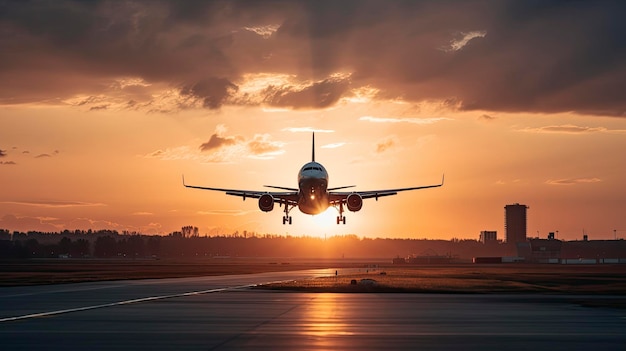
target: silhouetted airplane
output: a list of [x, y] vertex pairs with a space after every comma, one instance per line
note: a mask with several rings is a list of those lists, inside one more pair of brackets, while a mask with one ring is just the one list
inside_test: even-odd
[[321, 213], [331, 206], [338, 208], [337, 224], [346, 223], [344, 212], [344, 205], [351, 212], [360, 211], [364, 199], [374, 198], [377, 200], [381, 197], [395, 195], [399, 192], [413, 190], [438, 187], [443, 186], [444, 178], [440, 184], [403, 188], [365, 191], [336, 191], [348, 188], [355, 187], [354, 185], [328, 188], [328, 173], [323, 166], [315, 161], [315, 140], [313, 132], [312, 151], [312, 161], [303, 165], [298, 174], [298, 188], [264, 185], [265, 187], [283, 190], [279, 192], [258, 191], [205, 187], [185, 184], [183, 175], [183, 186], [190, 188], [221, 191], [229, 195], [242, 197], [244, 201], [248, 198], [258, 199], [258, 207], [265, 212], [273, 211], [275, 202], [284, 207], [283, 224], [292, 224], [292, 218], [288, 213], [297, 206], [302, 213], [314, 215]]

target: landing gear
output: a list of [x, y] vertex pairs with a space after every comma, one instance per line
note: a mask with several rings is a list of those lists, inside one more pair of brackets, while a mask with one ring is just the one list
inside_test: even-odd
[[281, 205], [284, 205], [284, 211], [285, 215], [283, 217], [283, 225], [287, 224], [287, 222], [290, 226], [292, 223], [292, 218], [289, 214], [290, 210], [294, 208], [296, 206], [294, 205], [290, 205], [290, 204], [286, 202]]
[[343, 203], [339, 203], [339, 209], [338, 207], [339, 212], [339, 216], [337, 216], [337, 225], [342, 224], [346, 225], [346, 218], [347, 217], [343, 216]]

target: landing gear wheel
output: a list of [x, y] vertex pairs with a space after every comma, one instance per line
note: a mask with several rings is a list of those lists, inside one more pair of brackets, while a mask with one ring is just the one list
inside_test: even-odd
[[287, 222], [290, 226], [292, 223], [292, 217], [290, 216], [283, 216], [283, 225], [287, 224]]
[[343, 209], [343, 202], [340, 202], [338, 208], [339, 212], [339, 216], [337, 216], [337, 225], [341, 224], [341, 223], [345, 225], [346, 223], [346, 219], [343, 215], [344, 210]]
[[292, 223], [292, 218], [289, 214], [290, 210], [294, 208], [297, 205], [291, 205], [286, 201], [282, 202], [281, 203], [282, 206], [284, 203], [284, 209], [283, 224], [284, 225], [288, 223], [290, 226]]

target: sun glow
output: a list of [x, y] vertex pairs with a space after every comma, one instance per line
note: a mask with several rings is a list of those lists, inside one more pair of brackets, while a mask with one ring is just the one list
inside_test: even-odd
[[[324, 231], [327, 231], [335, 228], [336, 224], [336, 218], [338, 213], [336, 209], [330, 206], [327, 210], [317, 215], [311, 216], [314, 227], [313, 228]], [[325, 234], [320, 231], [320, 235]]]

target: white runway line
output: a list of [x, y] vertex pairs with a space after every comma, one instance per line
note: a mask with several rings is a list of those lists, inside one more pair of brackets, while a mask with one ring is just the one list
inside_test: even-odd
[[198, 295], [247, 288], [259, 285], [260, 284], [249, 284], [240, 286], [220, 288], [198, 291], [167, 295], [147, 297], [97, 305], [73, 308], [54, 311], [44, 312], [11, 317], [1, 318], [0, 322], [8, 322], [27, 319], [52, 316], [57, 315], [90, 310], [111, 307], [147, 302], [166, 299]]

